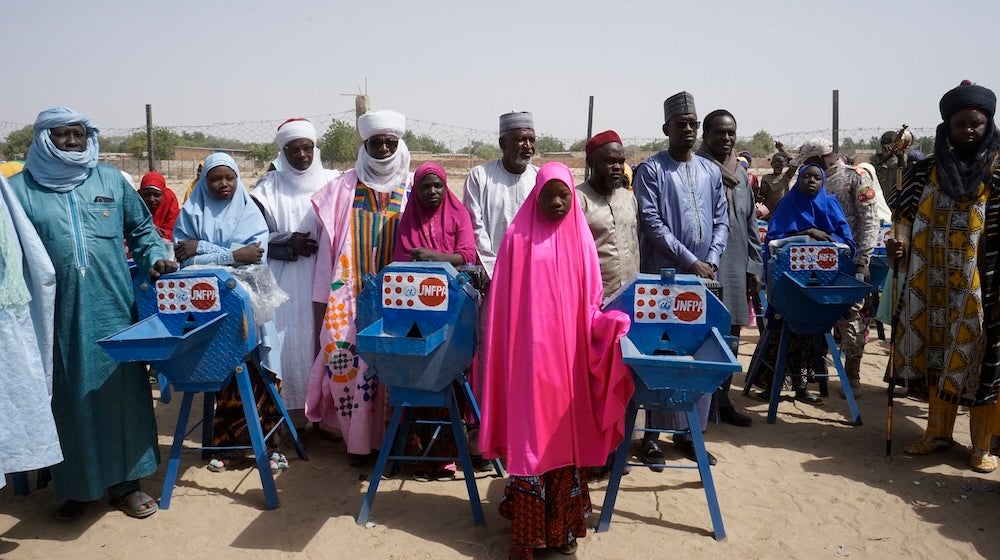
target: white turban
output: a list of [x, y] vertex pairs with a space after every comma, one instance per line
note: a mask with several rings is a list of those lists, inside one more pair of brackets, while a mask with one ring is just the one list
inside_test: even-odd
[[296, 118], [287, 120], [279, 126], [276, 136], [276, 140], [279, 150], [283, 149], [289, 142], [300, 139], [307, 139], [315, 143], [317, 138], [317, 133], [315, 128], [308, 120], [301, 118]]
[[[268, 176], [274, 175], [273, 181], [292, 192], [311, 192], [323, 185], [330, 176], [329, 172], [323, 169], [319, 147], [315, 146], [317, 135], [315, 127], [307, 120], [303, 118], [294, 118], [286, 121], [279, 126], [276, 135], [276, 142], [279, 148], [277, 171], [268, 174]], [[287, 144], [300, 139], [307, 139], [313, 142], [313, 159], [310, 167], [304, 170], [299, 170], [293, 167], [286, 157], [284, 149]]]
[[401, 139], [406, 130], [405, 116], [397, 112], [388, 110], [368, 111], [358, 119], [358, 129], [362, 140], [367, 140], [373, 136], [381, 134], [391, 134]]

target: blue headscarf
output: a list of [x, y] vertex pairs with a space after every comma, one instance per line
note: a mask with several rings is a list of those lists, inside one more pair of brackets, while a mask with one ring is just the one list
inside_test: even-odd
[[[33, 126], [35, 135], [32, 143], [28, 150], [25, 167], [37, 183], [56, 192], [69, 192], [84, 182], [98, 162], [99, 145], [97, 136], [99, 132], [98, 127], [85, 115], [64, 107], [54, 107], [43, 111], [39, 114]], [[75, 124], [81, 125], [86, 129], [87, 147], [84, 152], [71, 152], [59, 150], [50, 139], [52, 128]]]
[[[269, 232], [263, 216], [251, 197], [239, 176], [238, 167], [232, 157], [224, 153], [214, 153], [205, 160], [201, 175], [190, 197], [184, 204], [174, 229], [174, 241], [191, 240], [206, 241], [215, 245], [226, 248], [248, 245], [259, 241], [266, 254]], [[208, 191], [207, 178], [211, 170], [220, 166], [230, 167], [237, 175], [237, 188], [231, 200], [218, 200]]]
[[[851, 249], [851, 257], [854, 257], [856, 249], [848, 223], [839, 202], [825, 191], [826, 174], [817, 164], [809, 164], [801, 168], [794, 186], [781, 199], [771, 217], [766, 238], [767, 242], [795, 235], [806, 229], [816, 228], [830, 235], [836, 241], [849, 245]], [[806, 194], [799, 188], [803, 172], [810, 167], [815, 167], [820, 171], [822, 178], [822, 186], [813, 197]]]

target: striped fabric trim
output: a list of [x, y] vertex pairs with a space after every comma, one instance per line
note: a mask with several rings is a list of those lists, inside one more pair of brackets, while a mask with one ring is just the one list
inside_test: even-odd
[[397, 230], [402, 207], [406, 198], [406, 184], [401, 185], [390, 193], [379, 193], [358, 182], [352, 209], [352, 240], [354, 244], [354, 281], [355, 295], [360, 293], [365, 275], [377, 273], [392, 262]]

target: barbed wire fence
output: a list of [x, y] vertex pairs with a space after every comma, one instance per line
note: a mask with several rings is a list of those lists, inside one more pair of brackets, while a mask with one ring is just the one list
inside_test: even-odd
[[[170, 156], [156, 159], [154, 167], [172, 179], [189, 181], [196, 175], [198, 165], [212, 151], [223, 150], [231, 153], [241, 166], [241, 172], [250, 177], [261, 176], [278, 151], [274, 143], [276, 130], [284, 119], [200, 124], [165, 125], [154, 122], [154, 143], [157, 130], [168, 131], [179, 137]], [[466, 172], [475, 165], [499, 155], [496, 130], [465, 127], [408, 117], [407, 126], [412, 135], [433, 148], [430, 152], [412, 148], [414, 165], [430, 159], [440, 160], [451, 172]], [[139, 155], [145, 151], [146, 125], [132, 127], [110, 128], [101, 130], [102, 160], [134, 175], [140, 175], [148, 170], [147, 158]], [[583, 167], [582, 149], [570, 154], [572, 148], [580, 148], [584, 139], [554, 137], [539, 131], [538, 157], [542, 160], [554, 159], [567, 162], [570, 167]], [[838, 134], [842, 152], [863, 157], [874, 152], [873, 147], [882, 133], [899, 127], [886, 126], [839, 129]], [[666, 139], [662, 137], [627, 137], [623, 139], [629, 162], [636, 162], [666, 147]], [[806, 140], [816, 137], [832, 139], [833, 129], [827, 128], [803, 131], [768, 133], [771, 139], [782, 142], [787, 150], [794, 152]], [[0, 121], [0, 151], [5, 159], [24, 159], [23, 149], [6, 154], [17, 135], [24, 136], [31, 124]], [[337, 122], [354, 128], [355, 110], [308, 116], [321, 137]], [[935, 129], [931, 127], [910, 128], [917, 140], [913, 147], [927, 154], [932, 150]], [[754, 168], [767, 168], [767, 158], [774, 153], [773, 146], [761, 146], [759, 141], [753, 148]], [[142, 144], [138, 149], [124, 150], [127, 140], [141, 138]], [[348, 160], [330, 162], [341, 169], [353, 166], [353, 157]], [[739, 144], [747, 147], [754, 138], [752, 133], [739, 137]]]

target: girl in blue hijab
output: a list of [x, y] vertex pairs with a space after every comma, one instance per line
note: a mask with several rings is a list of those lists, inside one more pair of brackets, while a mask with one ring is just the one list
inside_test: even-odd
[[261, 211], [254, 202], [239, 176], [238, 167], [232, 157], [224, 153], [215, 153], [206, 158], [203, 170], [190, 198], [185, 202], [174, 229], [175, 257], [184, 267], [194, 264], [217, 265], [233, 265], [262, 263], [265, 259], [269, 232]]
[[[849, 245], [852, 260], [856, 250], [849, 226], [839, 202], [825, 191], [826, 174], [818, 164], [807, 164], [800, 169], [795, 185], [781, 200], [772, 214], [764, 247], [766, 263], [769, 253], [769, 243], [773, 240], [799, 235], [806, 235], [817, 241], [835, 242]], [[786, 374], [791, 377], [796, 400], [810, 405], [819, 406], [823, 404], [822, 399], [807, 390], [807, 377], [801, 371], [813, 369], [817, 355], [825, 355], [826, 349], [822, 343], [814, 343], [813, 336], [793, 334], [790, 340], [787, 357]], [[777, 361], [778, 343], [783, 320], [775, 316], [772, 308], [768, 309], [767, 329], [772, 332], [770, 342], [761, 354], [763, 361], [773, 368]], [[771, 376], [766, 374], [757, 377], [756, 384], [763, 390], [757, 395], [763, 400], [769, 400]]]
[[[232, 157], [224, 153], [215, 153], [206, 158], [202, 172], [190, 198], [185, 202], [174, 229], [176, 259], [184, 266], [197, 265], [235, 266], [265, 263], [269, 232], [263, 215], [240, 179], [238, 168]], [[215, 455], [207, 467], [214, 472], [224, 471], [245, 456], [245, 450], [230, 448], [234, 446], [245, 446], [250, 443], [241, 396], [234, 376], [227, 387], [217, 392], [212, 447], [229, 448]], [[278, 413], [276, 405], [271, 400], [261, 379], [261, 374], [280, 379], [280, 341], [271, 321], [258, 325], [260, 363], [264, 371], [256, 371], [256, 363], [247, 361], [257, 409], [263, 418], [262, 427], [266, 434], [271, 431]], [[272, 471], [287, 468], [287, 458], [277, 449], [278, 441], [272, 437], [271, 443], [276, 449], [270, 454]]]
[[835, 196], [828, 195], [825, 190], [826, 174], [818, 164], [809, 164], [801, 167], [795, 185], [781, 200], [772, 214], [766, 238], [765, 252], [770, 241], [796, 235], [807, 235], [816, 240], [842, 243], [851, 247], [851, 259], [855, 257], [856, 248], [848, 223], [841, 207]]

